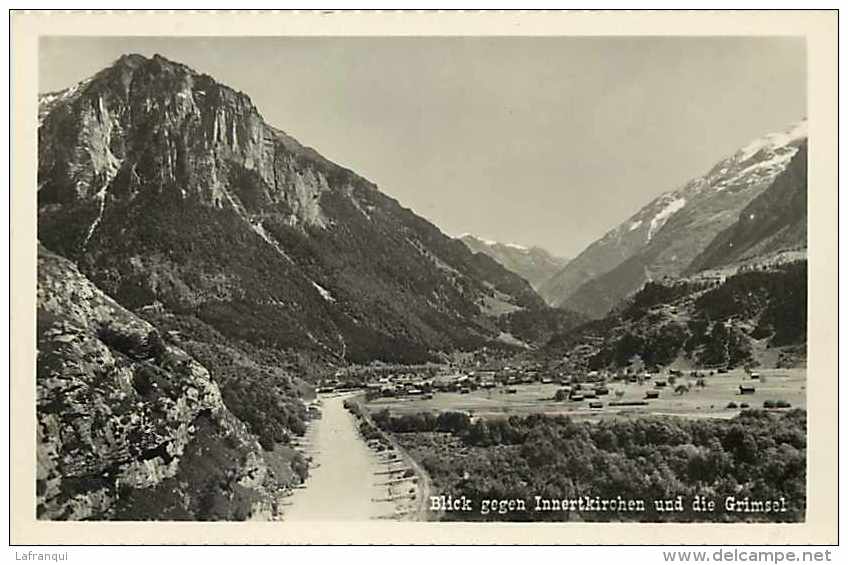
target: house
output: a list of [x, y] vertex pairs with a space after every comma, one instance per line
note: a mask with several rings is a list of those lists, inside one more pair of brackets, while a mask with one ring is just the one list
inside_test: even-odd
[[760, 379], [760, 374], [755, 372], [753, 372], [749, 374], [750, 378], [751, 379]]
[[589, 403], [589, 407], [593, 409], [599, 409], [603, 407], [603, 403], [599, 401], [593, 401]]
[[646, 399], [655, 399], [659, 398], [659, 391], [655, 390], [648, 390], [650, 391], [646, 391], [645, 396]]
[[654, 383], [654, 384], [656, 388], [663, 388], [667, 386], [667, 382], [663, 380], [659, 380]]
[[747, 385], [740, 385], [739, 388], [739, 394], [743, 395], [748, 394], [754, 394], [755, 392], [755, 387]]

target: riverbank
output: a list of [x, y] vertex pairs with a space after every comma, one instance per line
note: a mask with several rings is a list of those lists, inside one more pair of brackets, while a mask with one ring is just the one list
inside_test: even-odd
[[344, 401], [353, 395], [320, 396], [321, 418], [312, 422], [299, 448], [311, 460], [309, 477], [303, 484], [293, 490], [282, 502], [282, 519], [286, 521], [359, 521], [379, 519], [401, 519], [410, 493], [403, 493], [407, 481], [396, 481], [394, 469], [399, 465], [387, 462], [387, 457], [371, 449], [359, 433], [357, 420], [344, 406]]
[[426, 521], [432, 518], [429, 506], [429, 499], [432, 492], [432, 482], [428, 473], [391, 435], [384, 432], [374, 422], [369, 412], [362, 404], [363, 397], [359, 395], [348, 399], [345, 403], [358, 421], [361, 436], [366, 440], [370, 448], [380, 456], [387, 466], [387, 470], [381, 473], [389, 479], [388, 485], [389, 498], [398, 502], [395, 512], [399, 519], [414, 521]]

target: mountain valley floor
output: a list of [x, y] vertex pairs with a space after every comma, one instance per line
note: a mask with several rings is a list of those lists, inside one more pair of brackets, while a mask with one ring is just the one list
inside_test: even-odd
[[[609, 394], [593, 399], [557, 401], [555, 395], [562, 385], [551, 383], [537, 383], [471, 391], [467, 393], [453, 392], [435, 393], [432, 398], [418, 397], [380, 398], [370, 401], [367, 406], [373, 413], [387, 408], [394, 414], [410, 414], [425, 412], [458, 411], [485, 418], [535, 414], [566, 415], [575, 419], [601, 419], [613, 417], [664, 415], [692, 418], [732, 418], [745, 408], [763, 408], [766, 402], [786, 401], [792, 408], [806, 408], [806, 368], [760, 369], [758, 379], [753, 379], [741, 369], [706, 377], [704, 387], [697, 387], [695, 378], [681, 377], [674, 384], [659, 388], [649, 381], [642, 384], [620, 381], [609, 383]], [[630, 403], [644, 400], [647, 405], [611, 406], [610, 402]], [[660, 391], [657, 399], [645, 399], [647, 391]], [[679, 393], [673, 389], [682, 384], [688, 385], [689, 392]], [[740, 386], [753, 387], [753, 392], [740, 393]], [[590, 408], [592, 401], [602, 403], [602, 408]], [[616, 391], [624, 391], [621, 396], [616, 395]]]

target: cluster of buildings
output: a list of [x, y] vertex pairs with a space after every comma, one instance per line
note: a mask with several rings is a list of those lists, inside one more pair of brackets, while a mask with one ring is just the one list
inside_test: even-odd
[[[516, 393], [515, 386], [535, 383], [559, 385], [565, 387], [575, 395], [590, 398], [606, 394], [606, 382], [625, 382], [647, 384], [659, 390], [672, 384], [675, 378], [684, 376], [684, 372], [671, 369], [661, 373], [626, 370], [618, 372], [606, 370], [582, 372], [553, 371], [538, 365], [518, 366], [486, 367], [464, 370], [458, 370], [443, 366], [436, 368], [432, 366], [420, 367], [389, 367], [354, 374], [339, 372], [331, 377], [324, 378], [317, 389], [319, 393], [342, 392], [352, 390], [365, 390], [371, 398], [384, 397], [427, 396], [439, 392], [464, 394], [480, 389], [504, 388], [506, 393]], [[700, 371], [689, 371], [687, 376], [698, 378], [705, 376]]]
[[603, 383], [609, 378], [608, 374], [596, 371], [578, 375], [562, 373], [552, 373], [537, 366], [512, 367], [507, 366], [495, 368], [479, 368], [472, 370], [449, 370], [444, 368], [440, 371], [423, 370], [419, 371], [412, 369], [405, 371], [398, 370], [373, 373], [353, 379], [348, 376], [338, 374], [323, 380], [318, 389], [319, 393], [342, 392], [348, 390], [366, 390], [372, 398], [377, 397], [426, 396], [437, 392], [466, 393], [480, 389], [492, 389], [505, 386], [505, 393], [516, 392], [513, 386], [534, 383], [570, 385], [576, 382]]

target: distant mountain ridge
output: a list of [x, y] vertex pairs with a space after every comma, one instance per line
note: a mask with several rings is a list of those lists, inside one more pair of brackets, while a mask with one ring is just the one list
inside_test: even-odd
[[789, 165], [807, 136], [806, 119], [780, 132], [766, 135], [750, 143], [714, 166], [705, 175], [693, 179], [677, 190], [663, 194], [649, 203], [630, 218], [593, 243], [540, 288], [540, 293], [549, 304], [568, 308], [596, 318], [603, 316], [620, 300], [639, 289], [647, 281], [677, 276], [684, 272], [718, 235], [738, 220], [741, 211], [768, 188]]
[[74, 260], [92, 281], [131, 309], [160, 304], [167, 310], [202, 321], [227, 336], [261, 346], [301, 352], [332, 361], [422, 361], [442, 351], [479, 347], [498, 338], [497, 315], [524, 309], [542, 308], [545, 304], [526, 282], [487, 256], [475, 254], [353, 172], [335, 164], [264, 121], [249, 97], [181, 64], [157, 56], [128, 55], [92, 77], [68, 89], [40, 97], [38, 193], [40, 240], [50, 249]]
[[559, 271], [568, 263], [569, 259], [556, 256], [540, 246], [527, 247], [512, 243], [504, 243], [488, 240], [469, 234], [463, 234], [458, 238], [475, 253], [484, 253], [495, 260], [509, 270], [524, 278], [536, 290], [540, 289], [549, 278]]

